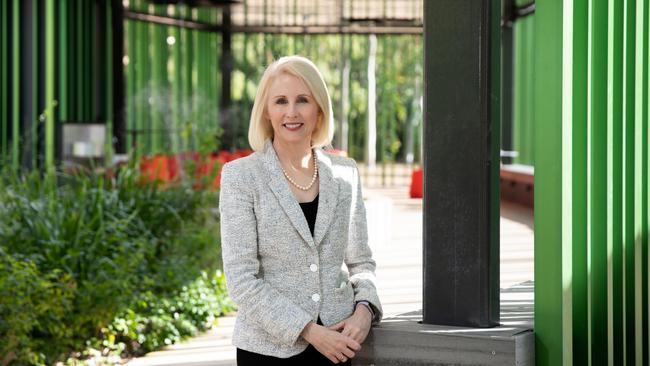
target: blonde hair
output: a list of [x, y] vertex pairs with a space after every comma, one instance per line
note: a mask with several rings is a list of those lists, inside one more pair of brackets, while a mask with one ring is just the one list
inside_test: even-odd
[[267, 67], [260, 81], [251, 114], [248, 137], [251, 148], [256, 151], [262, 150], [267, 139], [273, 138], [274, 133], [270, 121], [266, 116], [266, 104], [268, 96], [268, 91], [275, 77], [284, 73], [292, 75], [299, 78], [307, 85], [320, 109], [319, 120], [312, 134], [312, 146], [319, 147], [330, 145], [333, 138], [334, 130], [333, 114], [330, 95], [324, 80], [320, 72], [313, 62], [304, 57], [295, 55], [282, 57]]

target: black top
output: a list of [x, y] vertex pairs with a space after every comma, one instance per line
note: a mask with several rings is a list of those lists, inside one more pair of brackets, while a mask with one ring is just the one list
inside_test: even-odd
[[317, 195], [313, 201], [309, 202], [299, 203], [308, 224], [312, 237], [314, 234], [314, 229], [316, 218], [317, 211], [318, 207], [318, 203], [319, 195]]

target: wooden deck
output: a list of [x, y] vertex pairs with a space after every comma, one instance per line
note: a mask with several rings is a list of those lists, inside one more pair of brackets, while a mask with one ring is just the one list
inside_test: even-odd
[[[408, 186], [399, 186], [390, 188], [367, 188], [364, 192], [369, 226], [370, 242], [377, 264], [378, 291], [382, 301], [386, 318], [422, 309], [422, 200], [408, 198]], [[532, 326], [533, 294], [533, 224], [532, 211], [525, 207], [503, 202], [501, 211], [501, 251], [502, 325], [507, 326], [528, 327]], [[235, 365], [235, 349], [230, 343], [235, 316], [230, 316], [219, 319], [219, 325], [203, 335], [170, 347], [163, 351], [150, 353], [145, 357], [132, 360], [128, 365], [135, 366], [181, 365], [186, 366]]]

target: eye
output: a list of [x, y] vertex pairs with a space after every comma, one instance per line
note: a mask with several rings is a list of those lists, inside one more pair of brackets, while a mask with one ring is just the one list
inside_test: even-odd
[[297, 99], [298, 104], [299, 103], [309, 103], [309, 101], [306, 97], [302, 97], [302, 96]]
[[275, 104], [287, 104], [287, 100], [284, 98], [278, 98], [277, 100], [276, 98]]

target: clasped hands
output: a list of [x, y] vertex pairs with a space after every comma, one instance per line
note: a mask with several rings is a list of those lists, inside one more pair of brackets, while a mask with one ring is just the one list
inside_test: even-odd
[[360, 349], [369, 332], [372, 320], [372, 315], [368, 309], [363, 305], [358, 304], [355, 309], [354, 313], [349, 317], [338, 323], [328, 327], [325, 327], [312, 322], [307, 325], [300, 335], [317, 350], [331, 361], [336, 364], [340, 362], [345, 362], [349, 359], [353, 358]]

